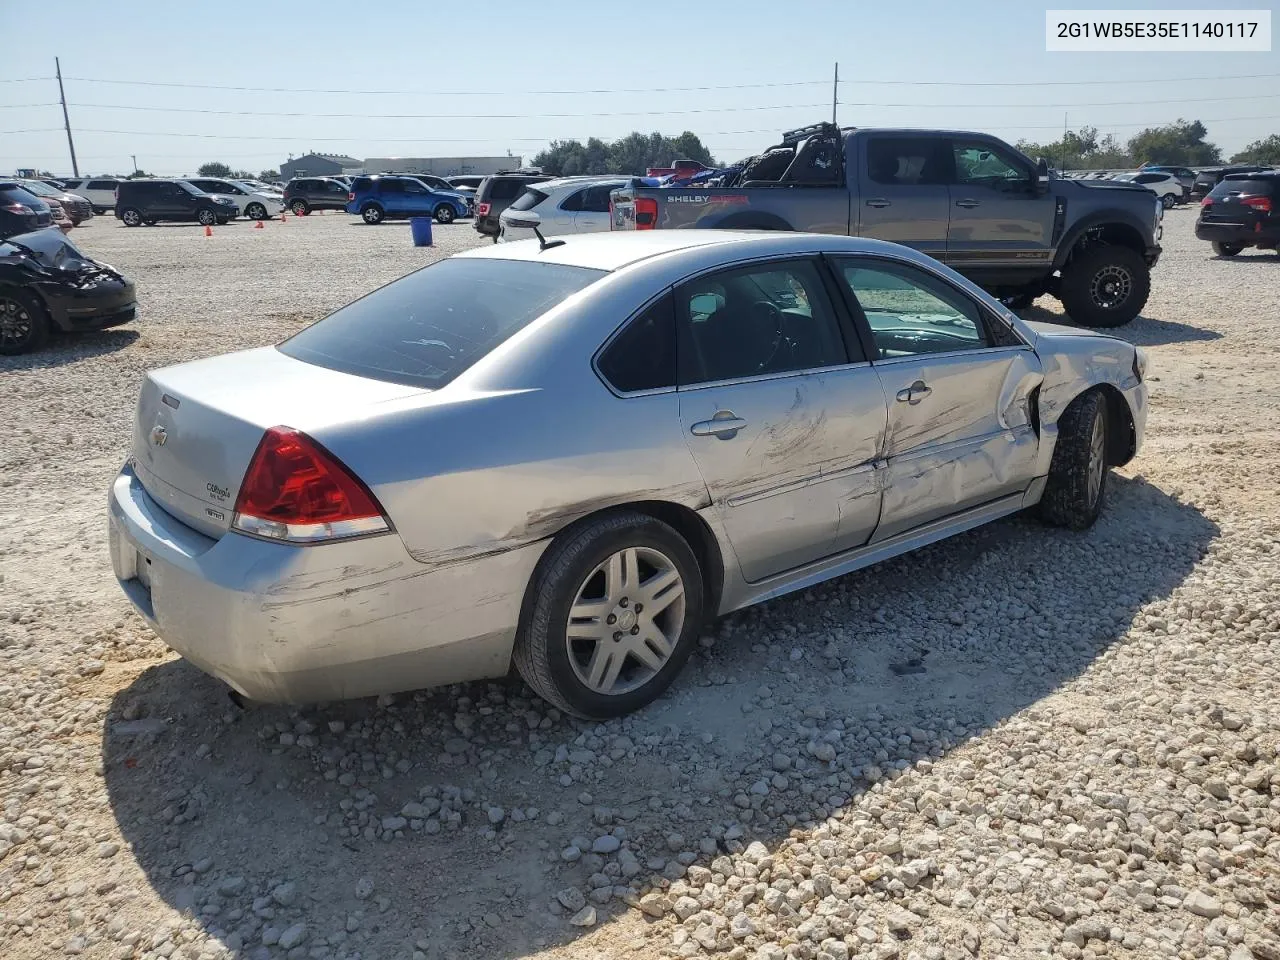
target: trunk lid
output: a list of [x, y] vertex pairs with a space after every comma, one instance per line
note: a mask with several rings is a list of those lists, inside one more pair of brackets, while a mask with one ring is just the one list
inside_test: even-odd
[[229, 529], [240, 484], [265, 429], [282, 424], [309, 433], [329, 424], [366, 415], [370, 406], [430, 391], [346, 374], [298, 361], [270, 347], [205, 359], [147, 373], [139, 397], [130, 461], [146, 491], [164, 510], [205, 535], [216, 539]]

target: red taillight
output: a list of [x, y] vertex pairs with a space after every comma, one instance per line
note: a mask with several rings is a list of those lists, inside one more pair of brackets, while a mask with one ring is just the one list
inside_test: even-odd
[[384, 532], [390, 529], [382, 509], [368, 489], [350, 471], [310, 437], [289, 427], [270, 428], [259, 443], [247, 470], [236, 501], [233, 527], [239, 531], [265, 538], [297, 542], [316, 542]]
[[484, 202], [477, 204], [477, 215], [483, 217], [488, 216], [491, 208], [491, 204], [487, 202]]
[[1201, 208], [1211, 206], [1213, 202], [1212, 198], [1206, 197], [1201, 201]]
[[638, 198], [634, 201], [635, 217], [635, 230], [653, 229], [656, 227], [658, 204], [656, 199], [650, 198]]
[[1241, 196], [1240, 200], [1243, 204], [1261, 212], [1270, 213], [1272, 210], [1271, 198], [1264, 196]]
[[348, 197], [348, 203], [355, 201], [355, 192], [349, 192]]
[[4, 206], [3, 209], [11, 213], [19, 215], [31, 215], [35, 213], [33, 209], [23, 204], [17, 202], [13, 202]]

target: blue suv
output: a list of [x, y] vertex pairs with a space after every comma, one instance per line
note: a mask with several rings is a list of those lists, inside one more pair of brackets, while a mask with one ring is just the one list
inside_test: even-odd
[[472, 215], [468, 198], [461, 192], [434, 190], [415, 177], [404, 175], [358, 176], [352, 181], [345, 212], [360, 215], [367, 224], [377, 224], [388, 218], [401, 218], [417, 216], [431, 216], [441, 223], [450, 223], [458, 218]]

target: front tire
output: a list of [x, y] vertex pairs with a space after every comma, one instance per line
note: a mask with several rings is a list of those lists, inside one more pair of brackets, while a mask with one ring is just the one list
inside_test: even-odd
[[1220, 257], [1229, 258], [1234, 257], [1241, 253], [1244, 248], [1244, 244], [1213, 241], [1212, 248], [1215, 254]]
[[603, 719], [627, 714], [653, 701], [668, 687], [692, 652], [703, 617], [703, 579], [698, 563], [687, 542], [669, 525], [645, 514], [628, 510], [604, 514], [558, 538], [543, 557], [535, 573], [513, 653], [513, 662], [525, 682], [551, 704], [580, 717]]
[[434, 217], [440, 224], [448, 224], [453, 222], [456, 218], [456, 213], [453, 207], [447, 203], [443, 203], [438, 205], [434, 212]]
[[1094, 328], [1112, 328], [1122, 326], [1136, 317], [1147, 301], [1150, 291], [1150, 273], [1145, 261], [1138, 253], [1127, 247], [1108, 244], [1089, 247], [1075, 257], [1063, 272], [1060, 285], [1060, 299], [1072, 320], [1084, 326]]
[[265, 206], [259, 203], [253, 203], [246, 206], [245, 215], [250, 219], [261, 221], [269, 218]]
[[36, 297], [27, 291], [11, 288], [0, 288], [0, 355], [15, 355], [38, 349], [46, 342], [49, 336], [49, 321], [43, 305]]
[[385, 217], [385, 213], [383, 209], [376, 204], [368, 204], [361, 210], [361, 215], [365, 223], [371, 225], [376, 225], [381, 223]]
[[1099, 516], [1105, 496], [1108, 469], [1107, 458], [1107, 402], [1103, 394], [1095, 390], [1077, 397], [1058, 420], [1058, 433], [1046, 486], [1037, 509], [1042, 520], [1048, 524], [1079, 531], [1090, 528]]
[[134, 208], [126, 208], [121, 211], [121, 221], [128, 227], [134, 227], [138, 226], [144, 222], [141, 212]]

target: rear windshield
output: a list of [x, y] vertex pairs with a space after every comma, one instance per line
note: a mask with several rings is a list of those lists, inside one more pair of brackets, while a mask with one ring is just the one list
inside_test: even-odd
[[510, 200], [518, 196], [524, 189], [527, 181], [520, 179], [495, 178], [489, 181], [485, 194], [485, 200]]
[[529, 188], [510, 205], [509, 209], [516, 211], [530, 210], [549, 197], [547, 193], [531, 188]]
[[1277, 188], [1280, 184], [1280, 178], [1239, 179], [1232, 177], [1228, 177], [1217, 184], [1208, 196], [1215, 198], [1219, 198], [1234, 194], [1239, 194], [1271, 196], [1277, 192]]
[[443, 387], [536, 318], [605, 275], [604, 271], [547, 263], [481, 258], [444, 259], [375, 291], [330, 315], [281, 344], [278, 349], [290, 357], [326, 368], [378, 380], [425, 388]]

